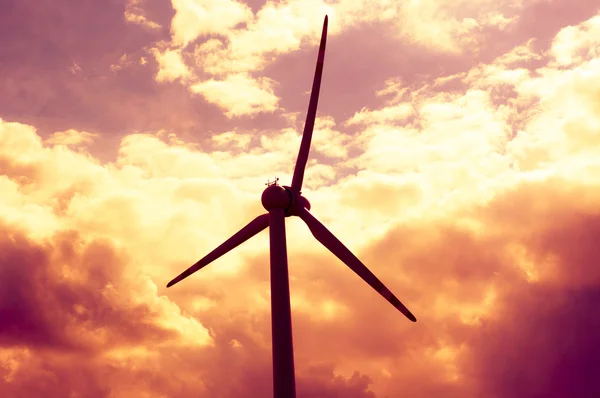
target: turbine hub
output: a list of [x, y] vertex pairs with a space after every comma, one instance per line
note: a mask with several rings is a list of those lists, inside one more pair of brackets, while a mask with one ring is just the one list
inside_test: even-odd
[[291, 196], [288, 191], [284, 188], [280, 186], [276, 185], [269, 185], [263, 192], [261, 199], [262, 204], [264, 208], [268, 211], [275, 208], [280, 208], [285, 210], [289, 208], [292, 200]]
[[299, 196], [298, 199], [299, 204], [304, 208], [305, 208], [308, 210], [312, 209], [311, 208], [311, 205], [309, 201], [305, 197], [301, 196]]

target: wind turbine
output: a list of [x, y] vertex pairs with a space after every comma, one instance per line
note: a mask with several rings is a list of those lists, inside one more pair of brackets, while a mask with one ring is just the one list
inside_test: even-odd
[[325, 53], [328, 17], [325, 16], [309, 106], [298, 157], [295, 167], [291, 186], [279, 186], [276, 181], [267, 184], [260, 201], [268, 212], [257, 217], [217, 248], [168, 283], [167, 288], [174, 285], [233, 249], [268, 227], [270, 234], [270, 258], [273, 380], [274, 398], [295, 398], [295, 379], [291, 315], [285, 225], [285, 217], [298, 216], [305, 222], [315, 238], [410, 320], [416, 323], [416, 318], [364, 264], [348, 249], [319, 221], [310, 212], [310, 202], [300, 194], [315, 121]]

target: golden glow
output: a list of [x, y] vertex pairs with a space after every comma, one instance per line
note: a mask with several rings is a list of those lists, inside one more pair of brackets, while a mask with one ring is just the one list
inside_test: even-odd
[[[9, 64], [23, 64], [0, 88], [11, 104], [0, 103], [0, 317], [0, 359], [0, 396], [35, 396], [40, 385], [48, 396], [95, 396], [110, 393], [112, 397], [205, 396], [209, 397], [266, 396], [270, 393], [271, 354], [269, 236], [266, 230], [180, 284], [166, 290], [166, 283], [261, 213], [260, 195], [268, 178], [289, 182], [301, 137], [317, 38], [324, 12], [329, 13], [330, 33], [320, 105], [303, 192], [312, 204], [312, 211], [419, 319], [412, 325], [315, 240], [300, 219], [288, 219], [286, 226], [298, 385], [321, 396], [443, 396], [512, 396], [527, 393], [504, 390], [518, 376], [528, 390], [549, 388], [550, 368], [559, 366], [556, 351], [581, 355], [576, 343], [592, 344], [576, 326], [596, 321], [587, 304], [588, 288], [600, 286], [597, 258], [598, 210], [600, 203], [600, 15], [570, 16], [570, 27], [559, 18], [540, 18], [538, 36], [519, 27], [531, 25], [531, 14], [565, 12], [560, 1], [427, 1], [297, 0], [252, 4], [234, 0], [172, 0], [170, 15], [148, 0], [129, 0], [114, 27], [126, 46], [110, 52], [86, 36], [83, 45], [62, 30], [47, 35], [50, 41], [59, 36], [74, 56], [57, 76], [52, 68], [29, 75], [31, 53]], [[561, 335], [566, 313], [577, 339]], [[32, 100], [48, 96], [46, 87], [53, 88], [47, 111]], [[60, 65], [43, 53], [35, 64]], [[14, 48], [37, 48], [25, 40]]]

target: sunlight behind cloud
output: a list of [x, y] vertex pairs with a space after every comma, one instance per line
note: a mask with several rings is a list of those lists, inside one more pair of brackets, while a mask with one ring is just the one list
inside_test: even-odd
[[[260, 200], [268, 178], [287, 185], [291, 180], [306, 115], [306, 97], [297, 97], [309, 86], [323, 13], [329, 13], [331, 25], [323, 90], [302, 192], [312, 204], [311, 210], [419, 319], [411, 323], [314, 238], [302, 220], [291, 216], [286, 223], [298, 396], [395, 397], [596, 397], [600, 389], [590, 358], [600, 356], [598, 311], [600, 208], [600, 55], [597, 50], [598, 16], [562, 0], [393, 1], [299, 0], [247, 4], [237, 1], [179, 0], [137, 0], [95, 8], [93, 2], [45, 5], [10, 25], [16, 41], [1, 87], [7, 98], [0, 108], [0, 397], [192, 396], [257, 398], [270, 395], [272, 387], [269, 234], [266, 230], [168, 290], [165, 284], [265, 211]], [[39, 43], [31, 38], [31, 25], [46, 29], [44, 46], [57, 52], [31, 52]], [[47, 14], [60, 23], [45, 26], [36, 15]], [[357, 50], [364, 36], [370, 48]], [[39, 107], [38, 96], [52, 100]]]

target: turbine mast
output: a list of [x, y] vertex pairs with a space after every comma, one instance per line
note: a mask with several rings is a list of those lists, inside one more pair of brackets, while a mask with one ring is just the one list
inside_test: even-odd
[[285, 225], [285, 214], [283, 208], [273, 208], [269, 210], [270, 254], [271, 309], [272, 341], [273, 389], [274, 398], [295, 398], [295, 376], [290, 294]]

